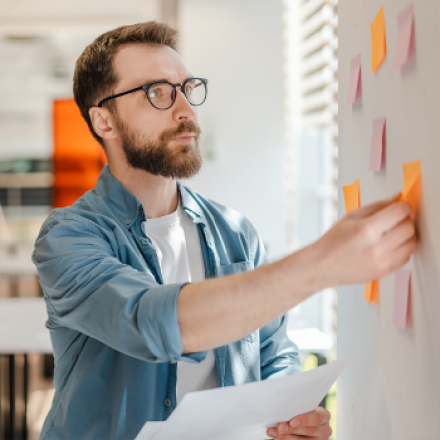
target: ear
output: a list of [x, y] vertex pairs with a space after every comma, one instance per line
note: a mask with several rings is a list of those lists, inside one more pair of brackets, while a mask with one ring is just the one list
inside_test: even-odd
[[116, 138], [116, 134], [114, 125], [114, 121], [111, 113], [106, 109], [98, 107], [93, 107], [89, 109], [89, 114], [95, 133], [99, 136], [104, 139], [111, 139]]

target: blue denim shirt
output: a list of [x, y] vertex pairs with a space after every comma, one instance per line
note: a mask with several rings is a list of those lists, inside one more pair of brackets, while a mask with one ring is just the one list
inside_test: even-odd
[[[72, 439], [85, 440], [134, 439], [146, 421], [164, 421], [176, 406], [176, 361], [202, 362], [208, 352], [183, 354], [176, 305], [177, 299], [183, 284], [164, 284], [155, 250], [150, 240], [142, 232], [141, 223], [146, 220], [142, 205], [136, 197], [114, 178], [105, 165], [94, 190], [88, 192], [70, 207], [53, 210], [43, 225], [35, 244], [33, 260], [37, 268], [48, 312], [47, 326], [50, 331], [55, 357], [55, 397], [41, 434], [41, 439]], [[219, 277], [251, 270], [266, 262], [265, 252], [257, 234], [250, 222], [236, 211], [209, 200], [177, 182], [183, 208], [198, 227], [207, 278]], [[281, 317], [237, 342], [214, 349], [220, 387], [235, 385], [301, 372], [297, 346], [289, 340], [286, 333], [287, 317]]]

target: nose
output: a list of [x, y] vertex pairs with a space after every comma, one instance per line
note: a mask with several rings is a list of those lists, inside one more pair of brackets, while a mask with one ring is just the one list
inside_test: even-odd
[[173, 112], [173, 119], [177, 121], [177, 122], [181, 122], [185, 120], [190, 120], [195, 118], [196, 113], [192, 105], [188, 101], [186, 97], [182, 91], [182, 86], [176, 86], [176, 100], [174, 104], [171, 108]]

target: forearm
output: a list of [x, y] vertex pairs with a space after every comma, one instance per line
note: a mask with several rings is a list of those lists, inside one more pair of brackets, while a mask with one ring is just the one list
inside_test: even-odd
[[405, 264], [417, 247], [414, 224], [410, 217], [411, 207], [403, 203], [396, 203], [394, 197], [353, 211], [337, 223], [320, 239], [310, 246], [275, 263], [263, 266], [252, 272], [203, 282], [198, 284], [184, 286], [181, 290], [177, 302], [177, 311], [184, 353], [196, 352], [220, 346], [235, 341], [264, 326], [321, 289], [334, 285], [361, 283], [386, 276]]
[[263, 266], [251, 272], [209, 280], [195, 284], [189, 284], [183, 287], [178, 298], [177, 309], [184, 353], [206, 350], [233, 342], [264, 326], [313, 294], [326, 286], [317, 265], [318, 254], [314, 246], [310, 246], [277, 262]]

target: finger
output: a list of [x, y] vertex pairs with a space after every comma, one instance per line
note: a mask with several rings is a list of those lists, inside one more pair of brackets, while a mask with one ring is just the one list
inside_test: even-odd
[[383, 265], [384, 270], [384, 274], [378, 278], [381, 278], [395, 271], [401, 267], [409, 261], [410, 257], [417, 250], [418, 244], [415, 236], [404, 243], [392, 252], [383, 262], [379, 263]]
[[[306, 440], [310, 438], [308, 437], [300, 436], [288, 434], [289, 435], [284, 435], [277, 437], [277, 440]], [[320, 440], [322, 439], [313, 438], [313, 440]]]
[[410, 217], [411, 209], [410, 205], [398, 202], [390, 205], [368, 217], [363, 220], [364, 224], [364, 229], [372, 238], [376, 237], [379, 238], [385, 233], [389, 231], [404, 220]]
[[276, 430], [277, 430], [279, 434], [286, 434], [288, 433], [290, 429], [289, 429], [290, 427], [288, 422], [281, 422], [277, 424]]
[[269, 437], [279, 439], [284, 437], [290, 433], [292, 429], [287, 422], [281, 422], [275, 427], [270, 428], [266, 431], [269, 436]]
[[383, 236], [381, 241], [374, 251], [379, 258], [386, 255], [390, 252], [399, 247], [410, 239], [416, 236], [416, 233], [414, 224], [410, 218], [407, 218], [400, 223]]
[[268, 428], [266, 432], [269, 437], [272, 438], [277, 438], [278, 433], [276, 429], [274, 428]]
[[329, 422], [331, 416], [329, 411], [322, 407], [318, 407], [313, 411], [293, 418], [289, 420], [289, 424], [291, 427], [304, 426], [319, 426], [325, 423]]
[[[294, 435], [287, 434], [289, 435], [282, 435], [277, 437], [270, 437], [278, 440], [306, 440], [307, 438], [307, 437], [300, 436]], [[316, 440], [321, 440], [319, 439], [313, 439]]]
[[[268, 429], [267, 435], [268, 433], [269, 437], [277, 440], [307, 440], [308, 437], [301, 436], [292, 434], [279, 434], [275, 429], [271, 434], [269, 430]], [[322, 439], [316, 438], [312, 440], [320, 440]]]
[[327, 424], [319, 426], [305, 427], [300, 427], [296, 428], [288, 434], [298, 436], [304, 436], [301, 438], [309, 438], [307, 437], [313, 438], [316, 440], [326, 440], [330, 437], [332, 433], [332, 428]]
[[381, 200], [352, 211], [348, 215], [355, 217], [366, 217], [371, 215], [375, 213], [396, 202], [400, 196], [400, 192], [387, 199]]

